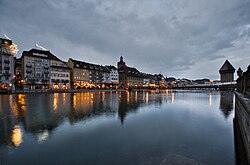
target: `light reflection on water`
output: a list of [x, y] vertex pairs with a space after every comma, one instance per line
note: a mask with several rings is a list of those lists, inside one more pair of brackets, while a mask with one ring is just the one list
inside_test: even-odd
[[[168, 153], [180, 154], [206, 164], [235, 164], [235, 158], [232, 128], [234, 94], [230, 92], [206, 91], [151, 91], [121, 92], [96, 92], [74, 93], [36, 94], [0, 95], [0, 145], [1, 152], [0, 156], [8, 164], [22, 163], [43, 164], [78, 164], [82, 161], [87, 164], [159, 164]], [[36, 156], [27, 160], [20, 157], [29, 154]], [[11, 155], [8, 152], [10, 146], [16, 148]], [[39, 157], [42, 152], [52, 154], [45, 157]], [[63, 160], [59, 160], [55, 152], [63, 156]], [[70, 152], [75, 155], [71, 157], [65, 153]]]
[[17, 147], [22, 143], [22, 132], [19, 126], [17, 125], [15, 125], [12, 131], [12, 135], [11, 139], [14, 145]]

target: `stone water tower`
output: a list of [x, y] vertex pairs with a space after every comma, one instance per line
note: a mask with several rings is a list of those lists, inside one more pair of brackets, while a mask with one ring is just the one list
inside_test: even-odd
[[230, 82], [234, 81], [234, 77], [235, 69], [227, 59], [224, 64], [222, 66], [219, 71], [220, 75], [220, 78], [221, 82]]

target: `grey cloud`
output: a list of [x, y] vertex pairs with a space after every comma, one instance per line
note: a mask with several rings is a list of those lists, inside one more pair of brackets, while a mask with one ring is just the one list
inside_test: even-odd
[[157, 0], [153, 1], [119, 0], [73, 0], [69, 1], [63, 0], [44, 0], [40, 1], [28, 0], [19, 1], [15, 0], [10, 1], [6, 0], [1, 0], [0, 10], [4, 12], [0, 17], [0, 21], [5, 23], [0, 28], [0, 33], [7, 33], [18, 45], [21, 51], [29, 49], [37, 42], [48, 48], [60, 57], [65, 60], [69, 57], [90, 61], [102, 64], [114, 64], [118, 61], [121, 51], [128, 65], [136, 67], [142, 71], [153, 73], [165, 72], [169, 74], [176, 73], [177, 78], [182, 73], [191, 71], [190, 78], [195, 77], [196, 72], [191, 69], [198, 64], [200, 60], [213, 60], [220, 59], [222, 64], [227, 56], [216, 53], [221, 50], [232, 47], [231, 42], [237, 39], [239, 27], [250, 23], [250, 0], [233, 0], [226, 3], [221, 0], [214, 1], [202, 0], [174, 1], [169, 1]]

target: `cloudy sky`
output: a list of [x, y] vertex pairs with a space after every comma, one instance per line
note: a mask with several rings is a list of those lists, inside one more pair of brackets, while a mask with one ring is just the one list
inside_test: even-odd
[[168, 76], [173, 76], [179, 78], [188, 78], [192, 79], [201, 78], [219, 79], [218, 70], [227, 58], [236, 69], [240, 66], [244, 71], [250, 63], [250, 0], [139, 0], [0, 0], [0, 35], [6, 34], [10, 38], [18, 45], [19, 49], [17, 57], [21, 56], [23, 50], [30, 50], [36, 43], [46, 48], [63, 60], [67, 61], [69, 57], [83, 61], [105, 65], [107, 64], [116, 65], [122, 52], [125, 61], [127, 65], [135, 67], [143, 72], [152, 73], [161, 73]]

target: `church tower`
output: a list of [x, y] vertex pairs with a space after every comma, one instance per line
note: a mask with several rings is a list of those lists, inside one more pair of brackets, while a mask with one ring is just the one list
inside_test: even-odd
[[117, 64], [118, 71], [121, 67], [122, 67], [126, 66], [125, 62], [123, 60], [123, 55], [122, 57], [121, 55], [120, 60]]

